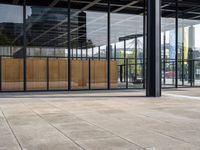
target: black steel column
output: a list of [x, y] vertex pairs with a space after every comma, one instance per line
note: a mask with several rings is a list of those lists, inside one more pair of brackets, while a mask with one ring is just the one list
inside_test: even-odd
[[0, 55], [0, 91], [2, 91], [2, 57]]
[[24, 0], [23, 3], [23, 62], [24, 74], [23, 72], [24, 78], [24, 91], [28, 90], [27, 89], [27, 88], [26, 84], [27, 86], [26, 82], [27, 84], [26, 69], [26, 61], [27, 63], [26, 58], [26, 45], [27, 47], [26, 42], [26, 0]]
[[71, 57], [70, 59], [71, 53], [70, 54], [71, 45], [71, 34], [70, 36], [71, 32], [70, 34], [71, 23], [70, 6], [71, 2], [72, 1], [68, 0], [68, 90], [71, 90], [71, 59], [70, 61]]
[[176, 0], [176, 20], [175, 31], [176, 31], [175, 35], [176, 33], [175, 37], [176, 35], [175, 44], [176, 49], [175, 62], [175, 76], [176, 74], [175, 79], [175, 87], [178, 88], [178, 0]]
[[107, 20], [107, 87], [109, 91], [110, 89], [110, 54], [111, 50], [110, 41], [110, 0], [108, 0], [108, 5]]
[[161, 55], [160, 48], [161, 50], [160, 42], [160, 38], [161, 38], [160, 34], [161, 30], [160, 11], [160, 0], [148, 0], [148, 4], [147, 21], [147, 82], [146, 95], [149, 97], [157, 97], [161, 96]]

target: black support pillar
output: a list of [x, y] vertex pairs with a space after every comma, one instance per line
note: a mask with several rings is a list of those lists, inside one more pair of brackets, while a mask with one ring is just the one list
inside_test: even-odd
[[147, 7], [148, 11], [147, 12], [147, 70], [146, 85], [147, 83], [146, 90], [146, 95], [149, 97], [157, 97], [161, 96], [161, 59], [160, 50], [161, 52], [160, 40], [161, 36], [160, 35], [161, 29], [160, 31], [161, 26], [160, 11], [160, 0], [148, 0]]

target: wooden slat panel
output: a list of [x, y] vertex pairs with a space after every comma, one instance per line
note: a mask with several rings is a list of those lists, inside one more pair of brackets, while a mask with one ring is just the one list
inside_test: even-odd
[[49, 59], [49, 88], [52, 89], [67, 89], [68, 87], [68, 60], [64, 59]]
[[30, 90], [46, 90], [47, 88], [47, 59], [45, 58], [28, 58], [27, 61], [27, 89]]
[[111, 82], [109, 83], [111, 83], [111, 87], [113, 88], [117, 88], [118, 86], [118, 70], [117, 61], [110, 61], [110, 78]]
[[23, 59], [7, 58], [2, 58], [2, 90], [5, 91], [19, 91], [23, 90]]
[[88, 87], [89, 71], [89, 61], [87, 60], [72, 60], [71, 63], [71, 76], [72, 74], [71, 79], [72, 88], [77, 89], [89, 88]]
[[[4, 91], [15, 90], [23, 90], [23, 59], [3, 58], [2, 61], [2, 88]], [[27, 58], [27, 90], [47, 90], [47, 58]], [[67, 89], [68, 85], [68, 61], [65, 59], [49, 59], [49, 85], [50, 89]], [[87, 89], [89, 85], [89, 60], [71, 60], [71, 72], [72, 88], [79, 89]], [[107, 61], [103, 60], [95, 60], [91, 62], [91, 88], [107, 88]], [[118, 79], [118, 70], [116, 61], [111, 61], [110, 66], [111, 64], [110, 80], [111, 78], [111, 87], [117, 87]]]
[[103, 60], [94, 60], [96, 61], [92, 61], [91, 66], [91, 87], [94, 88], [107, 88], [107, 61]]

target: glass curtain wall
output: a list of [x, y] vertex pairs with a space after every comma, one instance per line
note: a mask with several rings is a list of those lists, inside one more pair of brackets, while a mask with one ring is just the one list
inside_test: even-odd
[[[0, 71], [0, 91], [23, 91], [25, 87], [27, 91], [38, 90], [68, 90], [68, 86], [70, 82], [72, 90], [93, 89], [107, 89], [109, 80], [112, 89], [129, 88], [143, 88], [144, 78], [144, 35], [144, 1], [118, 1], [110, 0], [110, 14], [108, 17], [108, 0], [97, 0], [71, 1], [70, 13], [68, 11], [68, 5], [67, 1], [56, 0], [39, 2], [27, 0], [25, 8], [25, 18], [23, 18], [23, 8], [22, 1], [19, 1], [18, 5], [8, 4], [0, 4]], [[186, 1], [166, 0], [162, 0], [162, 14], [161, 49], [162, 65], [162, 87], [176, 87], [176, 82], [179, 87], [200, 86], [200, 37], [199, 39], [200, 28], [199, 5], [195, 5]], [[26, 57], [24, 60], [24, 48], [26, 48]], [[68, 20], [70, 14], [70, 28]], [[111, 59], [108, 62], [108, 53]], [[69, 73], [71, 80], [68, 82]], [[68, 52], [70, 52], [70, 58], [68, 58]], [[70, 51], [67, 50], [70, 44]]]
[[[64, 1], [56, 0], [40, 2], [40, 3], [27, 0], [23, 8], [23, 1], [18, 2], [18, 5], [6, 4], [0, 4], [0, 56], [1, 83], [0, 90], [5, 91], [19, 91], [23, 90], [28, 91], [55, 90], [67, 90], [71, 86], [70, 90], [95, 89], [108, 89], [109, 84], [112, 89], [123, 88], [142, 88], [144, 81], [143, 77], [144, 73], [143, 67], [144, 57], [143, 46], [144, 48], [143, 37], [143, 23], [144, 1], [138, 1], [91, 0], [83, 1], [70, 1], [70, 10], [68, 10], [68, 1]], [[110, 7], [110, 15], [107, 14]], [[70, 22], [67, 21], [70, 16]], [[70, 57], [67, 56], [69, 51]], [[110, 34], [108, 37], [108, 31]]]
[[[67, 47], [68, 38], [67, 34], [68, 24], [68, 11], [67, 7], [63, 8], [56, 7], [56, 3], [51, 2], [48, 6], [27, 5], [26, 8], [26, 29], [25, 27], [26, 35], [27, 56], [26, 61], [26, 75], [27, 81], [26, 79], [27, 90], [59, 90], [61, 89], [66, 90], [68, 87], [68, 62], [66, 57], [67, 55]], [[21, 53], [18, 54], [20, 57]]]
[[[176, 38], [176, 0], [173, 0], [169, 5], [168, 1], [164, 0], [163, 0], [161, 8], [162, 8], [161, 28], [161, 50], [162, 68], [162, 87], [175, 87], [176, 81]], [[170, 7], [171, 11], [167, 11]]]
[[[179, 23], [179, 43], [178, 41], [179, 49], [179, 54], [178, 52], [179, 58], [179, 70], [180, 74], [179, 79], [179, 86], [182, 87], [195, 86], [199, 86], [200, 84], [200, 70], [199, 72], [200, 66], [199, 68], [200, 60], [200, 44], [199, 46], [200, 38], [199, 39], [200, 31], [200, 24], [199, 17], [195, 15], [195, 11], [198, 7], [197, 6], [193, 6], [193, 7], [186, 9], [187, 11], [179, 9], [179, 16], [180, 14], [178, 25]], [[193, 15], [188, 15], [188, 12], [191, 10], [189, 9], [194, 10]]]
[[[110, 25], [111, 35], [110, 33], [111, 49], [111, 64], [116, 64], [114, 68], [111, 66], [110, 75], [116, 80], [111, 80], [111, 88], [143, 88], [143, 62], [144, 58], [143, 47], [143, 33], [144, 29], [143, 25], [144, 17], [144, 1], [117, 1], [111, 0], [111, 6]], [[142, 6], [137, 8], [133, 6], [136, 4]]]
[[[97, 1], [90, 2], [85, 1], [78, 4], [82, 6], [80, 9], [75, 9], [72, 7], [70, 11], [71, 19], [71, 29], [70, 33], [71, 37], [70, 41], [74, 48], [70, 50], [72, 52], [75, 48], [78, 52], [77, 59], [71, 62], [71, 81], [72, 89], [107, 89], [108, 85], [107, 83], [108, 78], [107, 67], [107, 53], [108, 49], [107, 44], [107, 26], [108, 22], [107, 17], [107, 5], [108, 5], [107, 1], [101, 1], [95, 2]], [[101, 7], [102, 5], [106, 7], [103, 9], [96, 9]], [[75, 5], [72, 0], [71, 7]]]

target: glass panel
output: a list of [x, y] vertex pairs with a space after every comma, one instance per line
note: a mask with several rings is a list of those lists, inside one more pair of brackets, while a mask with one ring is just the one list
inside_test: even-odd
[[[23, 49], [23, 7], [21, 6], [12, 5], [0, 4], [0, 49], [1, 65], [1, 77], [2, 83], [0, 83], [3, 91], [22, 91], [23, 89], [23, 58], [22, 60]], [[2, 57], [4, 56], [10, 56], [8, 57]]]
[[[27, 26], [26, 24], [27, 45], [27, 55], [30, 56], [56, 56], [58, 55], [64, 57], [66, 56], [67, 46], [67, 19], [68, 17], [67, 12], [67, 8], [46, 7], [38, 6], [27, 6], [26, 9], [26, 14], [27, 14], [26, 18]], [[60, 52], [55, 52], [58, 50]]]
[[194, 85], [196, 86], [200, 86], [200, 61], [198, 60], [196, 61], [194, 61]]
[[[56, 7], [57, 2], [55, 2], [46, 7], [42, 6], [26, 6], [26, 23], [27, 21], [26, 27], [27, 49], [27, 90], [47, 90], [47, 86], [48, 84], [50, 90], [63, 89], [67, 89], [68, 81], [67, 83], [68, 77], [68, 72], [67, 59], [61, 59], [67, 56], [67, 48], [68, 38], [67, 34], [68, 24], [68, 12], [67, 5], [65, 9]], [[47, 61], [47, 57], [50, 57], [48, 63]], [[49, 77], [49, 83], [47, 84], [48, 81], [47, 77]], [[58, 59], [54, 59], [55, 56]], [[49, 70], [48, 75], [46, 74]]]
[[185, 87], [194, 86], [199, 86], [199, 68], [200, 48], [200, 37], [199, 39], [200, 31], [200, 26], [199, 15], [197, 15], [197, 9], [193, 9], [195, 10], [191, 12], [186, 10], [191, 10], [191, 6], [186, 6], [185, 10], [179, 10], [180, 14], [179, 21], [178, 19], [179, 31], [179, 44], [178, 42], [179, 48], [179, 55], [178, 53], [179, 59], [179, 75], [180, 73], [179, 80], [179, 86], [187, 86]]
[[[71, 9], [71, 45], [73, 45], [73, 48], [76, 48], [78, 57], [77, 60], [72, 61], [71, 67], [72, 89], [89, 89], [89, 64], [90, 66], [90, 75], [91, 89], [107, 89], [107, 62], [106, 58], [107, 52], [107, 9], [102, 9], [102, 11], [99, 11], [95, 8], [99, 7], [99, 3], [104, 3], [106, 8], [107, 3], [103, 0], [98, 2], [98, 3], [94, 0], [93, 1], [84, 3], [84, 7], [81, 9]], [[90, 65], [89, 63], [89, 59], [91, 59]], [[72, 1], [72, 4], [76, 3]]]
[[[111, 55], [113, 59], [117, 61], [118, 71], [118, 84], [112, 83], [111, 87], [114, 88], [127, 88], [127, 84], [129, 88], [142, 88], [143, 82], [143, 76], [141, 76], [144, 67], [140, 65], [143, 60], [143, 24], [144, 17], [143, 16], [144, 9], [143, 6], [143, 1], [133, 3], [129, 1], [121, 1], [120, 0], [121, 6], [119, 5], [119, 1], [117, 1], [111, 0], [111, 10], [112, 10], [110, 18], [111, 18], [111, 42], [112, 48]], [[142, 7], [138, 8], [137, 8], [133, 6], [138, 4], [139, 2]], [[110, 74], [115, 74], [114, 70], [111, 70]], [[131, 6], [129, 7], [122, 7], [124, 6]], [[141, 13], [133, 13], [136, 12], [136, 11]]]
[[[175, 87], [175, 82], [176, 70], [175, 72], [176, 65], [175, 61], [176, 51], [176, 33], [175, 35], [176, 29], [175, 31], [176, 23], [176, 13], [174, 5], [175, 5], [175, 0], [172, 1], [172, 3], [169, 3], [165, 0], [163, 0], [161, 8], [162, 6], [163, 10], [162, 8], [161, 28], [161, 45], [162, 67], [162, 87]], [[173, 7], [174, 9], [174, 11], [170, 12], [166, 11], [167, 8]], [[168, 5], [165, 4], [168, 3]]]

